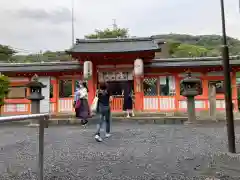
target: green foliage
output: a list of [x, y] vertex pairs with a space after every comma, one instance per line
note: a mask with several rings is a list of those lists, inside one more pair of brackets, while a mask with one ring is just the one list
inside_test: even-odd
[[22, 63], [27, 62], [25, 63], [32, 62], [39, 62], [62, 61], [67, 61], [71, 60], [71, 56], [62, 51], [53, 52], [51, 51], [45, 51], [47, 52], [33, 54], [23, 55], [16, 54], [17, 52], [12, 49], [8, 46], [0, 45], [0, 62], [11, 62]]
[[125, 38], [129, 37], [129, 33], [128, 29], [124, 28], [119, 28], [117, 27], [113, 29], [112, 30], [108, 28], [103, 30], [95, 30], [95, 33], [91, 34], [85, 36], [86, 39], [95, 39], [112, 38]]
[[21, 55], [17, 55], [13, 56], [14, 62], [23, 62], [21, 63], [27, 62], [25, 63], [34, 62], [46, 62], [63, 61], [70, 61], [72, 57], [64, 52], [59, 52], [45, 51], [47, 52], [37, 54]]
[[172, 55], [174, 57], [200, 57], [207, 56], [208, 51], [209, 50], [205, 48], [205, 47], [193, 45], [187, 44], [180, 44], [178, 47], [174, 48], [175, 49], [171, 51], [173, 52]]
[[13, 55], [17, 52], [15, 51], [8, 46], [2, 45], [0, 45], [0, 61], [5, 62], [12, 62], [12, 59]]
[[[164, 35], [158, 35], [154, 36], [155, 38], [162, 39], [169, 43], [170, 45], [170, 54], [174, 57], [187, 57], [191, 56], [195, 57], [202, 56], [221, 56], [222, 37], [218, 35], [201, 35], [197, 36], [182, 34], [166, 34]], [[239, 55], [240, 51], [240, 41], [237, 39], [229, 37], [227, 37], [229, 47], [230, 55]]]
[[9, 87], [10, 83], [8, 77], [3, 75], [0, 75], [0, 107], [4, 105], [4, 100], [7, 95], [9, 91]]

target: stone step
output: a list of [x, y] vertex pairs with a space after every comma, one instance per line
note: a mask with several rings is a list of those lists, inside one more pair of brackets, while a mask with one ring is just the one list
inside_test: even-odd
[[[171, 112], [170, 113], [154, 112], [136, 112], [134, 113], [135, 117], [162, 117], [171, 116], [175, 116], [175, 114]], [[61, 118], [59, 117], [64, 118], [73, 117], [76, 115], [73, 113], [57, 113], [59, 114], [55, 114], [51, 115], [51, 117], [56, 118]], [[112, 117], [122, 117], [122, 118], [126, 117], [126, 113], [122, 112], [113, 112], [112, 115]], [[184, 114], [183, 116], [185, 116]]]
[[[146, 124], [150, 123], [159, 124], [183, 124], [187, 119], [183, 117], [133, 117], [129, 118], [117, 117], [112, 117], [112, 122], [120, 122], [139, 123]], [[63, 118], [53, 118], [48, 122], [51, 124], [80, 124], [80, 120], [79, 120], [75, 118], [67, 118], [69, 119]], [[98, 117], [94, 117], [89, 119], [89, 124], [94, 124], [98, 123], [99, 119]]]
[[[135, 117], [170, 117], [174, 116], [181, 117], [187, 117], [187, 113], [185, 112], [135, 112]], [[70, 117], [74, 117], [76, 115], [73, 113], [60, 113], [56, 114], [50, 115], [55, 118], [56, 117], [66, 117], [66, 118]], [[210, 117], [208, 111], [204, 111], [198, 112], [197, 110], [196, 115], [197, 117], [201, 117], [208, 118]], [[126, 115], [126, 113], [124, 112], [112, 112], [112, 116], [115, 117], [125, 117]], [[226, 115], [224, 111], [222, 111], [217, 113], [216, 117], [221, 119], [226, 117]], [[238, 112], [234, 112], [234, 117], [236, 118], [240, 118], [240, 113]]]

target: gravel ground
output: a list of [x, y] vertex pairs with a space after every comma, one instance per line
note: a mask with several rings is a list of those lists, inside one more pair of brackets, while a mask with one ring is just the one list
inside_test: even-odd
[[[208, 177], [215, 177], [222, 180], [229, 179], [240, 179], [240, 156], [230, 156], [220, 152], [227, 152], [226, 129], [222, 126], [211, 125], [194, 127], [181, 125], [145, 125], [126, 123], [115, 123], [113, 126], [112, 137], [106, 139], [101, 143], [97, 143], [93, 138], [95, 127], [94, 125], [90, 125], [85, 129], [79, 126], [67, 126], [49, 127], [45, 132], [45, 180], [94, 180], [128, 180], [132, 179], [140, 180], [177, 179], [175, 180], [188, 179], [205, 179]], [[13, 180], [17, 179], [28, 180], [37, 179], [36, 175], [37, 167], [37, 129], [33, 128], [21, 127], [1, 126], [0, 131], [0, 180]], [[240, 127], [236, 127], [237, 148], [240, 152]]]

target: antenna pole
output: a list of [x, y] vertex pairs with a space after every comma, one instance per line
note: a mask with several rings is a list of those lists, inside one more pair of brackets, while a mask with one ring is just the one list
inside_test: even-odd
[[75, 34], [74, 27], [74, 0], [72, 0], [71, 6], [72, 6], [71, 10], [72, 8], [72, 23], [71, 21], [72, 25], [72, 45], [74, 45], [75, 40], [75, 36], [74, 32]]

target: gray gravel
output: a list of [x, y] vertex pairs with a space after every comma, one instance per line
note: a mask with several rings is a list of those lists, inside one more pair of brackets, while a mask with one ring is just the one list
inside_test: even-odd
[[[226, 131], [223, 126], [210, 125], [194, 127], [179, 125], [143, 125], [127, 123], [115, 123], [113, 126], [112, 137], [101, 143], [97, 143], [93, 138], [95, 126], [91, 125], [84, 129], [80, 126], [65, 126], [51, 127], [46, 129], [45, 142], [45, 180], [73, 180], [77, 179], [86, 180], [121, 180], [143, 180], [174, 179], [178, 180], [185, 179], [205, 179], [208, 177], [214, 177], [222, 180], [229, 179], [240, 179], [240, 156], [230, 156], [222, 152], [227, 152]], [[15, 179], [31, 180], [36, 179], [37, 163], [37, 129], [24, 127], [10, 127], [2, 126], [0, 130], [0, 180]], [[237, 147], [240, 152], [240, 128], [236, 128]]]

